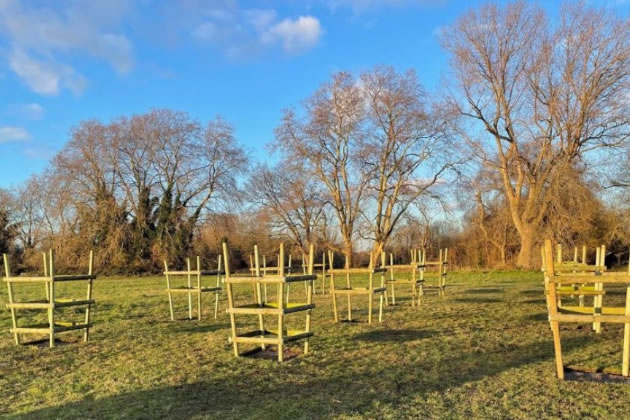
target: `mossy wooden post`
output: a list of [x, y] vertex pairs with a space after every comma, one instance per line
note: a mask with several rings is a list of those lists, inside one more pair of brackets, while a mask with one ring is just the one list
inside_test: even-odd
[[[395, 285], [393, 281], [394, 281], [394, 271], [392, 268], [390, 271], [391, 288], [391, 301], [392, 305], [396, 305], [395, 296]], [[393, 260], [393, 255], [394, 254], [390, 253], [390, 265], [392, 266], [394, 265]], [[385, 260], [384, 262], [385, 256], [383, 253], [383, 264], [381, 265], [385, 266]]]
[[[368, 304], [368, 324], [370, 324], [371, 326], [372, 320], [373, 298], [373, 275], [371, 272], [369, 275], [369, 283], [368, 287], [370, 291], [369, 295], [368, 296], [369, 299]], [[374, 266], [374, 254], [370, 252], [370, 258], [369, 267], [371, 270]]]
[[547, 295], [547, 304], [549, 309], [551, 329], [552, 330], [555, 356], [557, 376], [562, 380], [564, 379], [564, 371], [561, 346], [559, 324], [555, 317], [558, 313], [557, 309], [556, 292], [556, 285], [554, 279], [555, 273], [553, 263], [553, 253], [551, 241], [547, 239], [545, 242], [545, 261], [546, 259], [545, 275], [549, 278], [548, 283], [549, 287]]
[[[47, 261], [46, 252], [43, 252], [42, 254], [44, 266], [44, 276], [48, 278], [48, 266]], [[47, 301], [50, 301], [50, 293], [49, 286], [46, 282], [45, 285], [45, 292]]]
[[[218, 266], [216, 280], [216, 288], [220, 288], [220, 283], [222, 268], [222, 255], [218, 255]], [[218, 315], [219, 299], [219, 291], [215, 292], [215, 302], [214, 319], [217, 319]]]
[[[254, 259], [255, 263], [254, 268], [255, 269], [254, 273], [255, 277], [261, 277], [259, 258], [259, 252], [258, 245], [254, 245]], [[264, 307], [262, 295], [262, 290], [261, 285], [259, 282], [255, 285], [257, 294], [256, 298], [256, 302], [260, 308]], [[259, 322], [259, 327], [260, 330], [263, 335], [265, 330], [264, 325], [264, 319], [263, 314], [258, 314]], [[266, 344], [262, 343], [261, 347], [264, 351], [266, 348]]]
[[[420, 263], [421, 267], [420, 276], [421, 284], [424, 285], [426, 265], [426, 252], [425, 248], [421, 248], [423, 249], [419, 250], [420, 256]], [[423, 294], [424, 293], [424, 289], [422, 289], [421, 293]]]
[[[322, 252], [322, 270], [321, 274], [322, 276], [322, 280], [321, 285], [322, 283], [322, 289], [321, 294], [325, 296], [326, 271], [327, 264], [326, 257], [326, 252]], [[331, 263], [329, 260], [328, 263], [331, 267]]]
[[187, 292], [188, 298], [188, 316], [189, 320], [192, 320], [193, 316], [192, 315], [192, 288], [191, 271], [191, 267], [190, 258], [186, 258], [187, 270], [187, 278], [188, 294]]
[[[382, 322], [384, 293], [386, 290], [386, 286], [385, 281], [386, 271], [382, 271], [381, 273], [381, 277], [380, 288], [384, 291], [380, 293], [379, 294], [379, 322]], [[370, 302], [372, 302], [375, 290], [374, 288], [371, 288]], [[386, 270], [384, 266], [382, 268]]]
[[167, 291], [169, 302], [170, 317], [171, 321], [174, 321], [174, 314], [172, 297], [171, 288], [170, 278], [169, 273], [168, 275], [169, 269], [168, 264], [166, 260], [164, 260], [165, 275], [167, 287]]
[[55, 318], [54, 314], [55, 290], [55, 284], [54, 279], [55, 275], [54, 264], [54, 251], [50, 248], [49, 255], [49, 265], [50, 277], [51, 281], [49, 282], [50, 292], [50, 305], [48, 311], [49, 326], [50, 330], [49, 335], [49, 346], [52, 348], [55, 344], [55, 340], [54, 336], [55, 332]]
[[[277, 346], [278, 350], [278, 361], [283, 363], [284, 343], [283, 337], [284, 335], [284, 317], [281, 313], [278, 317], [278, 342]], [[280, 242], [280, 247], [278, 259], [279, 264], [278, 267], [278, 272], [279, 276], [284, 276], [285, 272], [284, 261], [284, 244]], [[277, 302], [278, 308], [284, 310], [285, 306], [283, 296], [284, 298], [284, 283], [278, 283], [278, 300]]]
[[[87, 299], [88, 303], [86, 308], [85, 319], [84, 321], [86, 326], [83, 339], [86, 343], [89, 339], [90, 320], [91, 314], [91, 303], [89, 303], [92, 299], [93, 279], [89, 279], [87, 289]], [[89, 254], [88, 271], [88, 275], [91, 276], [93, 275], [93, 252], [91, 249]]]
[[414, 257], [411, 262], [412, 266], [411, 278], [412, 286], [412, 306], [415, 306], [420, 304], [418, 295], [417, 284], [417, 261], [414, 254]]
[[[228, 249], [227, 242], [222, 243], [223, 256], [225, 268], [225, 280], [228, 298], [228, 304], [230, 309], [234, 307], [233, 292], [233, 288], [232, 284], [228, 281], [230, 276], [230, 264], [229, 253]], [[239, 355], [238, 343], [236, 339], [236, 331], [235, 314], [230, 311], [229, 314], [231, 326], [231, 339], [233, 347], [234, 356], [238, 357]]]
[[329, 263], [330, 261], [329, 268], [330, 288], [329, 288], [332, 298], [334, 317], [334, 322], [339, 322], [337, 306], [335, 290], [335, 282], [333, 269], [334, 253], [331, 251], [329, 251]]
[[[284, 272], [287, 274], [291, 274], [291, 254], [289, 254], [288, 257], [288, 264], [287, 268]], [[290, 289], [290, 284], [286, 284], [286, 305], [288, 306], [289, 301]], [[283, 259], [281, 263], [284, 267], [285, 262]], [[279, 264], [278, 267], [280, 266]]]
[[441, 249], [440, 248], [439, 253], [438, 278], [437, 280], [438, 284], [438, 292], [439, 296], [443, 296], [444, 295], [443, 291], [442, 282], [443, 262], [443, 250]]
[[576, 245], [574, 248], [574, 254], [573, 261], [574, 263], [578, 263], [578, 249]]
[[[264, 302], [267, 303], [268, 301], [267, 284], [265, 283], [263, 287], [264, 289]], [[266, 257], [267, 256], [263, 255], [263, 275], [266, 275], [267, 271], [266, 270], [267, 266], [266, 265]]]
[[423, 267], [424, 261], [424, 260], [420, 250], [418, 250], [418, 259], [415, 264], [416, 268], [416, 277], [418, 280], [418, 302], [420, 302], [420, 300], [424, 295], [424, 269], [425, 268], [421, 267], [419, 273], [418, 274], [417, 268], [419, 263]]
[[[347, 295], [347, 300], [348, 310], [347, 308], [348, 316], [348, 321], [351, 322], [352, 320], [352, 305], [351, 296], [349, 292]], [[346, 286], [349, 290], [351, 287], [350, 273], [348, 270], [346, 273]], [[348, 255], [346, 255], [345, 258], [345, 268], [348, 269], [350, 268]]]
[[[601, 296], [595, 296], [593, 300], [594, 300], [594, 315], [597, 316], [603, 314], [601, 313], [602, 301]], [[602, 267], [604, 259], [602, 253], [605, 252], [605, 246], [600, 247], [596, 248], [596, 265]], [[601, 323], [596, 321], [593, 324], [593, 330], [597, 333], [601, 333]], [[595, 283], [595, 290], [599, 291], [603, 290], [603, 283]]]
[[[314, 273], [314, 246], [312, 243], [309, 248], [308, 267], [308, 273], [306, 274], [313, 275]], [[307, 282], [307, 305], [311, 305], [313, 301], [313, 296], [315, 280], [311, 280]], [[312, 310], [308, 310], [306, 316], [306, 321], [305, 332], [310, 333], [311, 331], [311, 315]], [[304, 345], [304, 354], [308, 354], [309, 350], [310, 342], [310, 338], [306, 337]]]
[[445, 288], [446, 280], [448, 265], [448, 248], [447, 246], [444, 250], [444, 259], [442, 265], [442, 272], [440, 276], [441, 282], [441, 288], [442, 296], [446, 295], [445, 294]]
[[[19, 334], [16, 330], [18, 325], [17, 324], [17, 320], [15, 308], [11, 306], [10, 309], [11, 316], [14, 333], [14, 338], [16, 345], [20, 345], [20, 338]], [[6, 253], [2, 255], [3, 257], [5, 272], [5, 276], [7, 279], [11, 277], [11, 272], [8, 257]], [[7, 281], [8, 292], [8, 296], [9, 304], [11, 305], [14, 303], [13, 294], [13, 286], [11, 282]], [[49, 284], [46, 284], [47, 289]]]
[[197, 277], [197, 288], [199, 291], [197, 295], [198, 320], [201, 321], [202, 317], [201, 301], [201, 297], [202, 293], [201, 292], [202, 288], [201, 283], [201, 268], [200, 257], [196, 255]]

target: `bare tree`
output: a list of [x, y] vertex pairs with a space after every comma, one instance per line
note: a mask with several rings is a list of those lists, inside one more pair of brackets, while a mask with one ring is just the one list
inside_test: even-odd
[[551, 200], [552, 186], [562, 178], [560, 174], [594, 149], [619, 145], [626, 140], [629, 114], [627, 103], [630, 74], [630, 22], [616, 17], [607, 11], [588, 8], [581, 3], [568, 5], [562, 8], [558, 25], [551, 25], [541, 9], [521, 0], [502, 7], [491, 4], [465, 14], [450, 28], [444, 31], [444, 46], [452, 55], [455, 91], [451, 102], [469, 124], [461, 131], [485, 166], [500, 174], [511, 217], [520, 238], [520, 249], [517, 260], [518, 266], [531, 266], [534, 247]]
[[34, 174], [26, 180], [21, 186], [16, 189], [14, 196], [15, 217], [19, 240], [26, 251], [37, 247], [44, 236], [43, 227], [43, 217], [42, 208], [44, 200], [44, 193], [43, 189], [45, 184], [42, 178]]
[[361, 150], [365, 112], [365, 104], [360, 87], [349, 73], [336, 73], [329, 82], [324, 83], [304, 104], [304, 115], [301, 119], [292, 111], [286, 111], [282, 123], [276, 130], [276, 141], [288, 158], [304, 162], [306, 169], [324, 185], [326, 191], [340, 230], [344, 253], [348, 262], [352, 264], [353, 243], [368, 184], [371, 178], [370, 169], [365, 167], [362, 159], [358, 158]]
[[426, 109], [427, 94], [419, 83], [413, 69], [399, 75], [392, 67], [378, 67], [373, 70], [362, 74], [360, 79], [367, 110], [365, 131], [360, 155], [364, 162], [364, 166], [372, 175], [369, 189], [375, 206], [374, 211], [367, 212], [374, 241], [373, 252], [379, 255], [410, 205], [421, 199], [426, 200], [438, 197], [436, 187], [444, 181], [448, 171], [457, 165], [452, 152], [454, 146], [449, 137], [441, 116]]
[[55, 180], [52, 187], [46, 189], [44, 200], [47, 205], [41, 216], [53, 237], [64, 238], [66, 251], [70, 256], [82, 250], [88, 244], [100, 250], [99, 262], [122, 266], [130, 264], [139, 270], [146, 270], [166, 256], [176, 259], [181, 258], [190, 248], [196, 227], [201, 218], [238, 196], [238, 179], [246, 169], [247, 155], [234, 139], [232, 126], [220, 118], [211, 121], [205, 126], [183, 113], [166, 110], [154, 110], [146, 114], [118, 118], [106, 124], [96, 121], [87, 121], [80, 124], [72, 131], [72, 138], [55, 158], [47, 177]]
[[247, 187], [249, 199], [262, 210], [270, 213], [272, 230], [287, 234], [304, 252], [308, 252], [309, 246], [323, 237], [321, 232], [325, 216], [325, 202], [322, 192], [315, 181], [309, 177], [305, 177], [303, 168], [285, 162], [281, 162], [271, 168], [266, 165], [259, 165], [252, 171]]

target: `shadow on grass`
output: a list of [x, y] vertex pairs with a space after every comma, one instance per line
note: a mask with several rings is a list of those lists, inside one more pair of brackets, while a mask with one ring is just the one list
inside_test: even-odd
[[[128, 392], [97, 399], [89, 398], [53, 407], [47, 407], [24, 414], [6, 416], [11, 419], [68, 418], [316, 418], [328, 418], [341, 415], [370, 416], [370, 411], [381, 404], [404, 403], [430, 393], [441, 392], [513, 369], [537, 363], [553, 360], [553, 346], [550, 338], [522, 346], [498, 346], [482, 353], [473, 350], [450, 353], [427, 364], [415, 362], [381, 365], [374, 363], [351, 363], [342, 359], [334, 366], [326, 366], [326, 362], [318, 362], [316, 358], [296, 358], [300, 363], [286, 362], [281, 369], [264, 365], [257, 369], [255, 380], [246, 373], [202, 381]], [[320, 375], [307, 380], [295, 379], [303, 370], [303, 363], [314, 364]], [[562, 341], [564, 349], [569, 350], [581, 344], [583, 340], [569, 338]], [[547, 374], [554, 375], [553, 366], [549, 362]], [[418, 375], [418, 369], [426, 369], [422, 375]], [[398, 333], [403, 336], [418, 333]], [[278, 372], [284, 372], [287, 376], [278, 376]]]
[[470, 303], [474, 304], [485, 303], [496, 303], [503, 302], [505, 301], [497, 298], [483, 297], [472, 297], [470, 298], [458, 298], [454, 299], [455, 302], [462, 303]]
[[544, 305], [546, 304], [546, 300], [543, 298], [539, 298], [541, 299], [530, 299], [521, 301], [518, 303], [529, 304], [535, 304]]
[[230, 324], [228, 323], [215, 322], [210, 324], [206, 324], [200, 325], [199, 323], [195, 323], [191, 322], [180, 322], [170, 323], [171, 327], [170, 328], [173, 332], [178, 333], [205, 333], [214, 332], [220, 330], [224, 330], [230, 328]]
[[469, 289], [464, 291], [463, 293], [466, 294], [485, 294], [504, 293], [505, 291], [506, 290], [499, 288], [477, 288], [473, 289]]
[[524, 320], [533, 321], [548, 321], [548, 313], [546, 312], [540, 312], [542, 313], [530, 314], [523, 317]]
[[410, 341], [419, 340], [432, 337], [440, 334], [434, 330], [421, 330], [405, 329], [399, 330], [383, 329], [381, 330], [375, 330], [358, 334], [354, 336], [354, 338], [361, 341], [378, 342], [391, 342], [400, 343]]
[[539, 289], [531, 289], [520, 291], [519, 293], [523, 295], [530, 296], [540, 296], [544, 294], [544, 292], [543, 288]]

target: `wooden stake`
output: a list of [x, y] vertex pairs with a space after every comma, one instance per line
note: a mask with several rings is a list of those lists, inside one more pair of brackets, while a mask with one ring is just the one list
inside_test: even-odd
[[167, 291], [169, 302], [170, 317], [173, 322], [174, 320], [173, 305], [170, 281], [168, 264], [166, 260], [164, 260], [165, 275], [167, 286]]
[[326, 252], [323, 252], [322, 255], [322, 289], [321, 294], [324, 295], [325, 295], [325, 291], [326, 271]]
[[187, 271], [188, 271], [187, 275], [188, 295], [189, 318], [189, 320], [192, 320], [192, 294], [191, 290], [192, 286], [191, 277], [190, 271], [191, 273], [191, 267], [190, 258], [186, 258], [187, 267]]
[[200, 322], [202, 317], [201, 300], [201, 288], [202, 290], [201, 281], [201, 271], [200, 256], [196, 256], [197, 274], [197, 285], [198, 291], [197, 296], [198, 318]]
[[[260, 273], [259, 254], [258, 245], [254, 245], [254, 261], [255, 263], [254, 268], [255, 270], [254, 275], [257, 277], [261, 277]], [[256, 282], [257, 297], [256, 301], [259, 307], [263, 307], [261, 284]], [[265, 330], [264, 325], [264, 318], [262, 314], [259, 314], [259, 328], [263, 335]], [[264, 343], [260, 345], [263, 350], [266, 350], [266, 345]]]
[[[44, 268], [44, 276], [47, 277], [48, 277], [48, 267], [46, 255], [46, 251], [42, 253], [43, 258]], [[48, 283], [46, 283], [45, 286], [45, 292], [47, 301], [50, 301], [50, 292]]]
[[[229, 250], [228, 252], [227, 242], [223, 242], [222, 246], [225, 268], [225, 272], [226, 286], [228, 298], [228, 306], [230, 310], [234, 308], [233, 291], [232, 284], [227, 281], [230, 276], [230, 271]], [[235, 317], [234, 313], [230, 311], [229, 314], [231, 326], [231, 335], [234, 355], [237, 357], [239, 356], [238, 344], [236, 340], [236, 330]]]
[[[222, 266], [222, 255], [218, 255], [218, 270], [216, 278], [216, 288], [220, 287], [220, 282]], [[215, 291], [215, 304], [214, 319], [217, 319], [218, 314], [219, 298], [219, 292], [218, 289], [216, 293]]]
[[[88, 303], [85, 314], [85, 319], [84, 319], [86, 327], [84, 333], [83, 339], [86, 343], [89, 339], [89, 329], [91, 313], [91, 305], [92, 304]], [[92, 297], [93, 279], [88, 280], [87, 293], [86, 299], [91, 302]], [[91, 275], [93, 274], [93, 250], [90, 250], [89, 256], [88, 267], [88, 274]]]
[[50, 288], [50, 299], [51, 305], [48, 310], [49, 325], [50, 329], [49, 344], [52, 349], [55, 344], [55, 340], [54, 336], [55, 332], [55, 328], [54, 305], [55, 298], [54, 279], [54, 253], [52, 249], [50, 249], [49, 254], [49, 266], [50, 276], [52, 281], [49, 282]]
[[[314, 274], [314, 246], [312, 243], [309, 248], [308, 269], [308, 274]], [[308, 282], [307, 293], [307, 303], [308, 305], [312, 304], [313, 292], [315, 280], [311, 280]], [[309, 333], [311, 330], [311, 310], [308, 310], [306, 316], [306, 321], [305, 332]], [[308, 354], [309, 351], [310, 339], [306, 338], [304, 346], [304, 354]]]
[[[348, 315], [348, 321], [352, 321], [352, 310], [351, 295], [347, 293]], [[346, 285], [348, 289], [351, 289], [351, 286], [350, 273], [346, 273]], [[345, 260], [345, 264], [346, 268], [350, 268], [348, 256], [346, 254]]]
[[[626, 322], [624, 325], [623, 353], [622, 371], [622, 375], [627, 377], [629, 374], [630, 350], [630, 323]], [[630, 285], [626, 289], [626, 294], [625, 315], [630, 317]]]
[[[548, 306], [550, 315], [552, 318], [558, 313], [557, 309], [556, 292], [556, 285], [554, 279], [555, 273], [553, 263], [553, 254], [551, 240], [546, 239], [545, 242], [545, 257], [547, 264], [545, 268], [545, 274], [548, 278], [549, 290], [547, 296]], [[556, 367], [558, 378], [562, 380], [564, 379], [564, 369], [563, 365], [561, 343], [559, 325], [558, 321], [550, 321], [553, 336]]]
[[[9, 303], [12, 304], [14, 303], [13, 294], [13, 286], [10, 280], [11, 274], [8, 257], [6, 253], [2, 255], [3, 257], [5, 272], [5, 277], [7, 278], [8, 296]], [[19, 333], [15, 332], [16, 328], [18, 327], [17, 322], [16, 312], [15, 308], [11, 307], [10, 309], [12, 321], [14, 332], [14, 338], [16, 345], [20, 345], [20, 340]], [[49, 284], [46, 284], [47, 289]]]
[[334, 274], [332, 271], [333, 267], [334, 255], [333, 251], [329, 251], [329, 266], [331, 271], [329, 272], [330, 282], [330, 292], [332, 299], [333, 304], [334, 320], [335, 322], [339, 322], [337, 306], [335, 290]]

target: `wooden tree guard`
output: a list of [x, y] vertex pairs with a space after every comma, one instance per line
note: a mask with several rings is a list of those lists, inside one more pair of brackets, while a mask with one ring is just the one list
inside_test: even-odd
[[[575, 246], [573, 261], [563, 261], [562, 246], [557, 244], [556, 260], [554, 267], [556, 273], [572, 273], [605, 272], [606, 268], [604, 260], [606, 249], [605, 245], [596, 248], [596, 257], [594, 266], [586, 263], [587, 250], [586, 246], [582, 246], [582, 254], [581, 261], [578, 260], [578, 250]], [[584, 296], [593, 296], [593, 307], [595, 312], [599, 311], [603, 305], [603, 296], [605, 292], [601, 283], [594, 283], [592, 284], [575, 284], [556, 287], [556, 294], [558, 298], [558, 307], [567, 307], [567, 310], [576, 310], [577, 307], [563, 305], [562, 300], [563, 295], [573, 297], [577, 295], [579, 299], [578, 307], [584, 307]], [[541, 247], [542, 271], [545, 272], [546, 257], [544, 247]], [[601, 333], [601, 323], [593, 322], [593, 328], [597, 333]], [[549, 288], [545, 282], [545, 291]]]
[[[280, 257], [279, 253], [276, 257], [277, 262], [276, 266], [267, 266], [267, 260], [265, 255], [262, 256], [262, 267], [259, 267], [259, 270], [263, 277], [269, 275], [274, 276], [278, 275], [281, 266], [280, 261]], [[250, 272], [253, 276], [256, 272], [257, 268], [256, 270], [254, 259], [254, 255], [250, 254]], [[289, 255], [288, 264], [284, 266], [284, 272], [291, 275], [291, 267], [292, 257], [293, 256]], [[267, 303], [268, 299], [267, 285], [266, 282], [263, 286], [263, 293], [264, 291], [263, 301]], [[288, 287], [287, 289], [287, 303], [288, 301]], [[257, 249], [257, 245], [255, 245], [255, 249]]]
[[[432, 261], [427, 261], [426, 256], [426, 250], [422, 249], [418, 251], [419, 262], [418, 267], [420, 270], [420, 279], [423, 283], [427, 278], [435, 278], [435, 284], [430, 285], [426, 283], [423, 284], [424, 289], [435, 290], [437, 291], [439, 296], [445, 296], [445, 290], [448, 261], [448, 248], [439, 249], [439, 255], [438, 260]], [[436, 271], [427, 271], [431, 269], [438, 270]]]
[[[346, 261], [345, 268], [339, 269], [334, 269], [331, 263], [328, 273], [330, 280], [330, 292], [332, 297], [334, 317], [335, 322], [339, 322], [337, 307], [337, 295], [347, 295], [348, 313], [348, 321], [352, 321], [352, 301], [351, 297], [354, 295], [368, 295], [368, 323], [372, 324], [373, 298], [376, 295], [380, 295], [379, 312], [379, 322], [382, 322], [384, 295], [386, 291], [385, 282], [385, 274], [387, 270], [385, 267], [375, 268], [372, 253], [370, 259], [370, 263], [368, 268], [350, 268], [346, 256]], [[351, 276], [358, 274], [368, 274], [368, 288], [353, 287], [352, 284]], [[345, 275], [346, 279], [346, 287], [342, 288], [336, 288], [334, 275]], [[374, 274], [381, 274], [380, 286], [374, 286]], [[329, 251], [329, 262], [334, 261], [334, 255], [332, 251]]]
[[[409, 264], [394, 264], [394, 258], [392, 253], [389, 254], [389, 265], [386, 264], [386, 255], [384, 251], [381, 255], [381, 266], [385, 268], [389, 271], [390, 275], [389, 279], [385, 282], [390, 286], [391, 304], [396, 305], [395, 285], [399, 284], [411, 286], [411, 300], [412, 306], [416, 306], [416, 302], [419, 305], [421, 297], [423, 296], [424, 292], [423, 286], [424, 280], [419, 278], [418, 274], [419, 268], [419, 264], [417, 259], [418, 253], [411, 251], [411, 260]], [[395, 273], [410, 273], [410, 278], [395, 275]]]
[[[570, 323], [620, 323], [624, 324], [622, 376], [629, 376], [630, 356], [630, 264], [627, 274], [601, 271], [597, 270], [572, 273], [556, 272], [553, 257], [553, 250], [551, 240], [546, 240], [544, 246], [545, 256], [544, 260], [545, 266], [545, 282], [547, 286], [546, 297], [550, 323], [553, 336], [557, 375], [559, 379], [564, 379], [564, 369], [562, 357], [559, 323], [563, 322]], [[558, 305], [558, 288], [574, 284], [578, 285], [593, 284], [626, 284], [626, 298], [625, 307], [567, 307]], [[599, 263], [603, 262], [600, 254]]]
[[[188, 319], [193, 320], [193, 295], [196, 295], [197, 301], [197, 317], [200, 321], [202, 316], [201, 303], [203, 293], [215, 293], [215, 303], [214, 318], [217, 319], [218, 311], [219, 295], [221, 290], [220, 283], [222, 273], [222, 256], [218, 256], [218, 266], [217, 270], [201, 270], [200, 256], [196, 256], [196, 269], [192, 271], [190, 258], [187, 258], [187, 269], [184, 271], [173, 271], [169, 270], [168, 263], [164, 259], [164, 273], [166, 280], [166, 290], [169, 301], [170, 319], [174, 321], [173, 299], [172, 294], [188, 294]], [[202, 286], [202, 277], [216, 276], [216, 285], [206, 287]], [[172, 284], [174, 279], [184, 277], [187, 279], [187, 284], [176, 287]], [[194, 285], [192, 280], [193, 276], [197, 278]]]
[[[324, 251], [322, 254], [322, 263], [314, 263], [314, 270], [320, 269], [322, 271], [317, 275], [321, 275], [321, 295], [325, 295], [326, 291], [325, 287], [326, 283], [327, 271], [326, 267], [327, 267], [326, 253]], [[306, 274], [308, 269], [307, 256], [306, 254], [302, 254], [302, 263], [303, 273]], [[316, 292], [316, 290], [313, 291]]]
[[[231, 325], [231, 341], [235, 356], [240, 356], [239, 349], [239, 343], [260, 344], [260, 346], [252, 351], [264, 350], [267, 345], [276, 345], [278, 352], [278, 361], [282, 362], [284, 346], [291, 341], [305, 340], [303, 353], [307, 354], [309, 350], [309, 338], [313, 336], [311, 329], [311, 311], [315, 306], [312, 301], [313, 291], [313, 283], [317, 277], [313, 273], [313, 248], [310, 249], [308, 274], [292, 275], [285, 274], [285, 264], [279, 264], [278, 274], [262, 276], [259, 262], [258, 249], [255, 245], [254, 262], [255, 272], [248, 276], [235, 275], [231, 274], [228, 244], [223, 242], [223, 252], [225, 264], [225, 281], [228, 298], [228, 309]], [[286, 303], [284, 297], [287, 286], [291, 283], [309, 281], [307, 292], [307, 301], [303, 303]], [[252, 285], [254, 290], [254, 303], [236, 306], [233, 289], [234, 285]], [[243, 333], [237, 333], [236, 315], [258, 315], [260, 329]], [[296, 330], [286, 329], [285, 320], [286, 315], [299, 312], [306, 312], [305, 330]], [[261, 285], [277, 285], [277, 299], [275, 303], [263, 302]], [[263, 315], [272, 315], [277, 316], [277, 330], [267, 330], [264, 326]], [[284, 262], [284, 244], [280, 244], [279, 261]]]
[[[93, 281], [97, 278], [93, 273], [93, 251], [89, 253], [88, 274], [78, 275], [55, 275], [54, 253], [51, 249], [47, 255], [43, 253], [44, 267], [44, 276], [12, 276], [7, 254], [3, 254], [5, 270], [5, 277], [3, 281], [7, 284], [9, 302], [6, 306], [11, 312], [12, 327], [10, 331], [14, 336], [16, 345], [22, 344], [20, 334], [47, 334], [48, 338], [22, 343], [29, 344], [48, 340], [51, 348], [55, 346], [55, 334], [68, 331], [83, 330], [83, 341], [87, 342], [89, 338], [89, 330], [92, 326], [91, 319], [91, 305], [96, 302], [92, 299]], [[45, 286], [46, 299], [26, 301], [16, 301], [14, 286], [24, 284], [33, 284], [42, 282]], [[57, 296], [56, 284], [73, 281], [87, 281], [87, 293], [84, 299], [62, 298]], [[25, 325], [19, 325], [17, 313], [20, 310], [42, 310], [47, 311], [48, 322], [43, 324]], [[84, 322], [80, 323], [59, 321], [58, 317], [59, 309], [83, 306], [85, 309]]]

